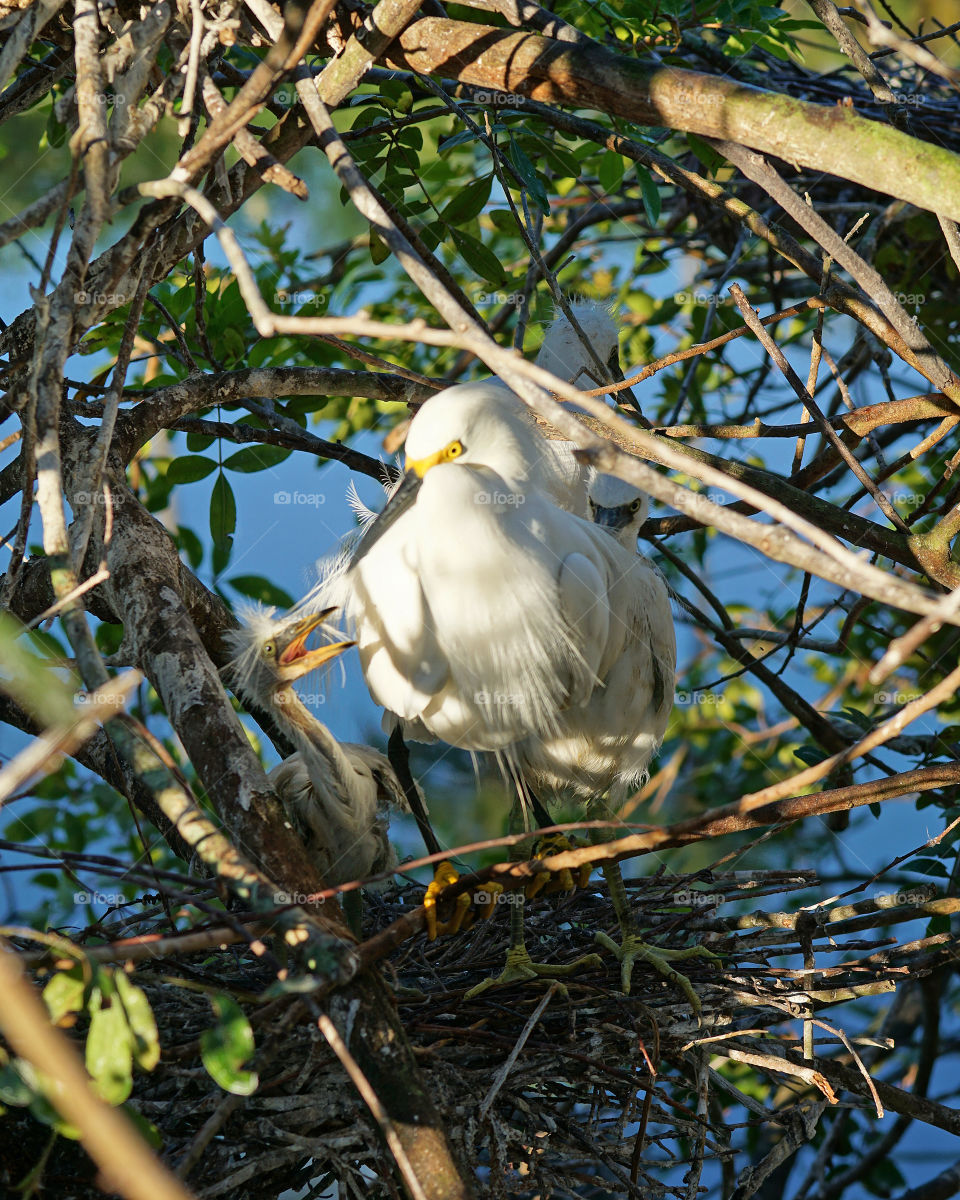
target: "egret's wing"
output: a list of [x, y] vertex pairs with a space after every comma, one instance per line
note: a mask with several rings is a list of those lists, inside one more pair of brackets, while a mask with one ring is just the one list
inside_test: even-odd
[[563, 618], [571, 630], [573, 642], [578, 648], [593, 680], [589, 680], [580, 672], [581, 687], [571, 694], [571, 703], [580, 704], [589, 698], [601, 662], [607, 647], [610, 625], [606, 581], [597, 566], [584, 554], [574, 553], [566, 556], [561, 564], [558, 581], [560, 610]]

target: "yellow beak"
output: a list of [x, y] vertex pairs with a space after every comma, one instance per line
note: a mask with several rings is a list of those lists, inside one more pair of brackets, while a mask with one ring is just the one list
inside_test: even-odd
[[278, 658], [278, 665], [286, 669], [284, 673], [290, 678], [297, 678], [333, 659], [355, 644], [352, 640], [343, 641], [330, 644], [308, 651], [305, 644], [311, 632], [324, 622], [336, 609], [330, 608], [304, 618], [294, 626], [290, 640], [283, 649]]

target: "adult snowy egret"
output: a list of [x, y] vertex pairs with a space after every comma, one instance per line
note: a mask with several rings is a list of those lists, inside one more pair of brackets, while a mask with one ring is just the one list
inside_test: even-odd
[[[672, 705], [676, 645], [667, 590], [657, 571], [603, 529], [558, 506], [544, 440], [508, 392], [494, 384], [449, 388], [426, 401], [410, 424], [405, 476], [382, 513], [364, 532], [348, 565], [345, 616], [355, 629], [364, 674], [374, 699], [405, 721], [417, 722], [431, 735], [463, 749], [498, 752], [517, 780], [589, 800], [628, 792], [642, 777], [663, 735]], [[683, 978], [625, 928], [622, 979], [627, 988], [633, 960], [641, 956], [676, 982]], [[504, 979], [546, 972], [513, 946]]]
[[306, 649], [308, 636], [334, 612], [331, 608], [306, 616], [275, 617], [271, 611], [249, 609], [240, 628], [228, 634], [235, 653], [230, 673], [241, 697], [269, 711], [299, 749], [271, 771], [268, 776], [291, 821], [327, 884], [332, 886], [379, 873], [396, 863], [384, 816], [387, 808], [406, 808], [404, 792], [385, 756], [365, 745], [338, 743], [327, 727], [313, 716], [293, 687], [297, 680], [333, 659], [355, 643], [343, 640], [311, 650]]

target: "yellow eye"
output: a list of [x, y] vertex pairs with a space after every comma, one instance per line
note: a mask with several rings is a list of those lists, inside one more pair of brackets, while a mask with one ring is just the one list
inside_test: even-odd
[[637, 512], [641, 507], [642, 501], [639, 499], [637, 499], [630, 504], [630, 512], [633, 513]]
[[274, 657], [276, 652], [276, 646], [274, 642], [268, 640], [263, 647], [263, 655], [268, 658]]
[[447, 445], [445, 452], [445, 456], [448, 461], [452, 460], [462, 455], [463, 449], [462, 441], [457, 440]]

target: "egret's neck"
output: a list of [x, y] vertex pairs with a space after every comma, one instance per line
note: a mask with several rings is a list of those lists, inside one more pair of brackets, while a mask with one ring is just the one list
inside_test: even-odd
[[275, 690], [273, 698], [274, 708], [278, 721], [291, 735], [311, 774], [314, 769], [331, 774], [345, 789], [350, 765], [342, 749], [327, 727], [309, 711], [292, 685], [286, 684]]

